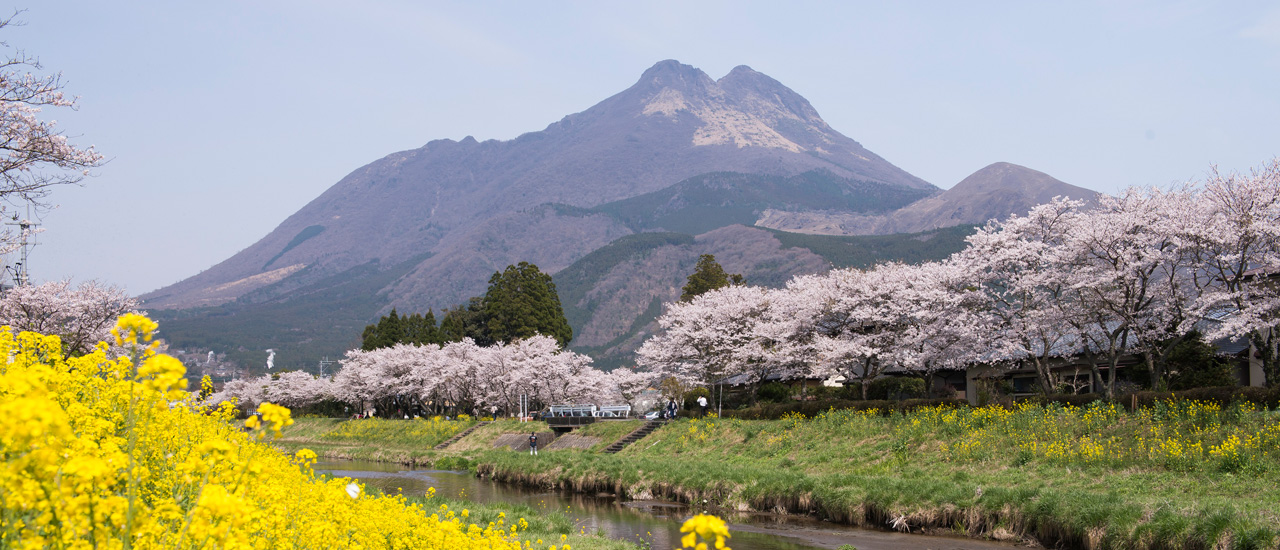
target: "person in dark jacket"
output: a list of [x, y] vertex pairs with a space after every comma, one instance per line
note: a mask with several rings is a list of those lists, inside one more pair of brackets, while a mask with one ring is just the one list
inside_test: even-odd
[[536, 432], [531, 432], [529, 438], [530, 450], [530, 454], [535, 456], [538, 455], [538, 440]]

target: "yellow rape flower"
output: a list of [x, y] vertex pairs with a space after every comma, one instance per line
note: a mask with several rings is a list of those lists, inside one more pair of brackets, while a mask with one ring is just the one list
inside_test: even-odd
[[187, 382], [185, 378], [186, 369], [179, 360], [169, 355], [160, 354], [151, 356], [144, 360], [137, 372], [137, 376], [144, 386], [155, 391], [166, 394], [171, 391], [185, 389]]
[[282, 428], [292, 425], [294, 422], [291, 417], [291, 410], [285, 407], [268, 403], [261, 403], [258, 408], [258, 412], [261, 416], [263, 421], [269, 424], [276, 437], [280, 436]]
[[[725, 540], [731, 536], [725, 523], [722, 519], [712, 515], [698, 514], [686, 521], [681, 528], [681, 533], [688, 533], [681, 538], [682, 548], [694, 548], [698, 550], [706, 550], [708, 542], [714, 541], [714, 547], [718, 550], [731, 550], [725, 544]], [[699, 538], [706, 542], [698, 542]]]
[[158, 324], [143, 315], [133, 313], [129, 313], [120, 317], [110, 332], [115, 337], [117, 345], [121, 346], [138, 344], [140, 337], [144, 342], [151, 343], [154, 331], [158, 328]]

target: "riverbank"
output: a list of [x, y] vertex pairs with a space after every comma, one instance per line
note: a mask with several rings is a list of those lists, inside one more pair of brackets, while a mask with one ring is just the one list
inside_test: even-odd
[[278, 448], [291, 453], [304, 448], [310, 449], [322, 458], [341, 460], [362, 460], [403, 464], [411, 466], [429, 466], [442, 457], [433, 448], [478, 423], [473, 419], [444, 421], [438, 418], [424, 419], [393, 420], [376, 418], [354, 420], [331, 418], [304, 417], [296, 419], [294, 424], [282, 432], [283, 437], [272, 443]]
[[517, 533], [518, 539], [524, 543], [526, 548], [542, 548], [547, 546], [576, 548], [586, 550], [642, 550], [640, 546], [631, 542], [613, 539], [598, 533], [589, 533], [565, 514], [557, 510], [536, 509], [527, 505], [505, 503], [501, 504], [485, 504], [462, 498], [448, 498], [435, 495], [428, 497], [408, 497], [406, 501], [420, 505], [427, 511], [436, 513], [443, 517], [452, 512], [457, 517], [463, 517], [467, 522], [482, 526], [489, 525], [524, 525]]
[[466, 448], [422, 452], [424, 460], [470, 464], [480, 475], [507, 482], [588, 492], [607, 492], [634, 499], [657, 498], [730, 509], [807, 514], [847, 524], [921, 532], [946, 532], [1000, 540], [1035, 540], [1046, 546], [1158, 548], [1276, 548], [1280, 531], [1280, 450], [1280, 418], [1273, 412], [1183, 402], [1130, 413], [1102, 404], [1085, 408], [1025, 406], [1014, 409], [929, 409], [905, 415], [881, 416], [872, 412], [839, 411], [808, 418], [793, 416], [779, 421], [683, 420], [667, 425], [616, 455], [577, 450], [547, 452], [537, 459], [503, 449], [485, 448], [485, 437], [526, 428], [495, 423], [465, 438]]
[[[480, 425], [475, 420], [449, 421], [422, 419], [401, 420], [375, 419], [352, 420], [328, 418], [304, 417], [295, 420], [295, 424], [284, 430], [281, 438], [272, 444], [289, 453], [305, 448], [315, 451], [319, 457], [337, 460], [360, 460], [400, 464], [415, 467], [434, 467], [442, 469], [473, 469], [468, 458], [493, 450], [495, 443], [502, 439], [522, 444], [530, 432], [538, 432], [548, 439], [550, 429], [545, 422], [519, 422], [512, 420], [500, 420]], [[542, 451], [556, 451], [574, 449], [589, 453], [597, 453], [641, 425], [641, 420], [601, 422], [585, 426], [569, 436], [542, 442]], [[475, 430], [442, 452], [434, 450], [435, 446], [474, 426]]]

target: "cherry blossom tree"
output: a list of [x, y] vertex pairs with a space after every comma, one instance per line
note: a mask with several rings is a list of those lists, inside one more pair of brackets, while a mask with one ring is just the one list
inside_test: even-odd
[[977, 314], [982, 296], [971, 285], [963, 264], [956, 261], [949, 260], [938, 262], [929, 262], [909, 268], [903, 275], [895, 300], [900, 304], [898, 322], [904, 328], [899, 337], [898, 345], [911, 351], [899, 357], [899, 364], [902, 368], [924, 374], [927, 388], [932, 390], [934, 373], [942, 369], [958, 369], [979, 359], [979, 349], [971, 344], [980, 340], [980, 318]]
[[673, 377], [683, 383], [709, 385], [727, 376], [746, 375], [748, 384], [755, 386], [771, 375], [792, 376], [804, 370], [807, 365], [795, 360], [795, 350], [787, 346], [791, 336], [787, 323], [777, 321], [783, 310], [771, 306], [774, 299], [780, 296], [779, 291], [752, 286], [735, 286], [731, 285], [698, 295], [689, 301], [669, 304], [668, 309], [658, 320], [665, 332], [646, 341], [637, 353], [637, 364], [660, 378]]
[[63, 351], [68, 356], [79, 355], [89, 352], [99, 341], [114, 342], [110, 332], [119, 316], [136, 310], [139, 304], [121, 288], [90, 281], [73, 288], [69, 280], [49, 282], [33, 286], [17, 286], [6, 291], [0, 298], [0, 323], [21, 331], [31, 331], [57, 335], [62, 339]]
[[298, 408], [314, 405], [327, 400], [331, 398], [330, 380], [302, 371], [290, 371], [264, 377], [270, 380], [265, 384], [264, 396], [267, 401], [292, 408]]
[[971, 320], [976, 326], [978, 353], [986, 363], [1027, 362], [1034, 367], [1042, 392], [1056, 392], [1057, 380], [1050, 368], [1051, 357], [1073, 353], [1075, 333], [1066, 319], [1072, 310], [1067, 304], [1067, 282], [1062, 259], [1064, 238], [1078, 228], [1081, 202], [1056, 198], [1051, 202], [1035, 207], [1024, 217], [1014, 216], [1002, 222], [992, 222], [968, 238], [966, 248], [952, 258], [966, 269], [977, 293]]
[[589, 357], [560, 349], [554, 337], [539, 336], [488, 347], [479, 346], [469, 339], [443, 345], [402, 344], [371, 350], [351, 349], [342, 361], [342, 368], [329, 380], [295, 372], [243, 382], [230, 383], [210, 400], [234, 396], [247, 403], [268, 399], [302, 406], [332, 400], [353, 404], [361, 411], [373, 411], [383, 416], [406, 416], [428, 411], [442, 413], [450, 410], [471, 414], [508, 413], [517, 410], [520, 396], [525, 395], [543, 405], [576, 401], [597, 402], [612, 401], [622, 395], [621, 383], [629, 384], [626, 391], [634, 392], [635, 380], [629, 377], [614, 377], [593, 368]]
[[611, 379], [603, 383], [605, 387], [615, 389], [616, 393], [615, 399], [610, 400], [620, 403], [624, 402], [635, 407], [639, 404], [635, 401], [642, 392], [651, 387], [656, 385], [657, 381], [656, 377], [651, 373], [623, 367], [612, 370], [606, 375]]
[[225, 401], [235, 401], [240, 410], [252, 410], [262, 403], [269, 401], [267, 397], [267, 390], [271, 383], [271, 375], [265, 375], [254, 378], [229, 380], [224, 384], [222, 390], [211, 395], [206, 399], [205, 404], [216, 405]]
[[1221, 321], [1205, 335], [1210, 339], [1247, 334], [1261, 358], [1267, 386], [1280, 385], [1280, 358], [1277, 353], [1277, 323], [1280, 319], [1280, 287], [1275, 280], [1280, 271], [1280, 159], [1274, 159], [1247, 174], [1221, 173], [1215, 168], [1204, 185], [1195, 215], [1182, 220], [1188, 224], [1187, 238], [1195, 248], [1196, 272], [1205, 283], [1203, 292], [1198, 298], [1195, 309], [1203, 317]]
[[[51, 187], [79, 183], [96, 167], [102, 164], [103, 158], [92, 146], [85, 148], [74, 145], [54, 121], [41, 119], [44, 109], [57, 108], [75, 109], [76, 98], [64, 95], [61, 73], [39, 75], [43, 68], [38, 59], [19, 50], [0, 59], [0, 201], [10, 204], [31, 204], [42, 207]], [[12, 251], [16, 236], [7, 233], [0, 237], [0, 254]], [[0, 30], [19, 24], [13, 17], [0, 19]], [[9, 47], [8, 43], [0, 42], [0, 46]], [[5, 208], [0, 203], [0, 213]]]
[[[1077, 330], [1080, 350], [1090, 366], [1094, 379], [1100, 382], [1109, 398], [1114, 394], [1117, 367], [1121, 356], [1132, 353], [1144, 353], [1152, 370], [1152, 386], [1159, 387], [1164, 383], [1163, 362], [1155, 359], [1190, 331], [1192, 319], [1187, 314], [1187, 308], [1194, 297], [1194, 287], [1181, 279], [1187, 274], [1187, 255], [1181, 252], [1178, 225], [1185, 222], [1171, 218], [1172, 205], [1186, 199], [1182, 193], [1149, 188], [1130, 188], [1120, 195], [1100, 197], [1097, 207], [1079, 215], [1079, 222], [1062, 243], [1061, 268], [1066, 277], [1068, 298], [1073, 313], [1066, 318]], [[1103, 380], [1099, 363], [1107, 365], [1107, 377]]]

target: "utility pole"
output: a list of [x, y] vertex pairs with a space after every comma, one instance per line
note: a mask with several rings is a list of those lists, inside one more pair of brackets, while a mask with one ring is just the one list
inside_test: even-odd
[[324, 376], [324, 370], [327, 365], [331, 365], [337, 361], [329, 360], [327, 356], [324, 356], [319, 362], [319, 376], [322, 377]]
[[29, 236], [34, 235], [33, 229], [40, 225], [25, 218], [20, 220], [15, 213], [9, 222], [4, 225], [15, 226], [19, 228], [20, 261], [12, 266], [6, 266], [6, 270], [13, 276], [15, 286], [26, 286], [30, 284], [28, 268], [28, 255], [30, 247], [39, 244], [28, 240]]

